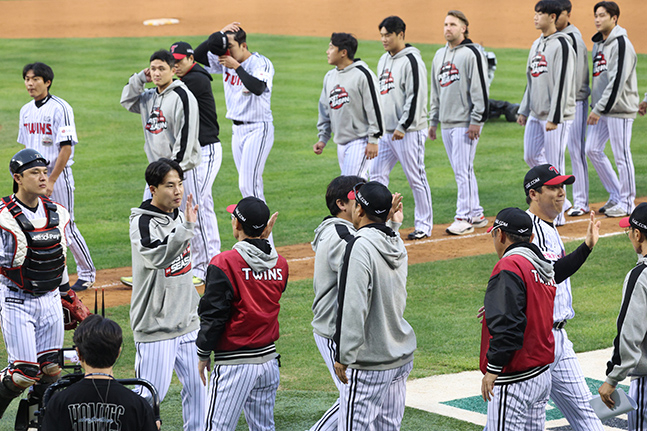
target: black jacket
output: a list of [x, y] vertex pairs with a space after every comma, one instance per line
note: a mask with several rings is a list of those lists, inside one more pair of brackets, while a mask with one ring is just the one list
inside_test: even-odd
[[199, 136], [199, 141], [201, 146], [208, 145], [219, 141], [219, 125], [217, 119], [216, 108], [211, 85], [212, 77], [200, 64], [194, 62], [194, 65], [185, 76], [181, 78], [182, 82], [186, 85], [196, 98], [199, 106], [200, 119]]

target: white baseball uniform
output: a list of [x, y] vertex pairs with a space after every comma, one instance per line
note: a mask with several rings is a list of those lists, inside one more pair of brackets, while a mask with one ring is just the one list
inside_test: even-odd
[[[430, 235], [433, 225], [432, 199], [426, 175], [424, 157], [427, 128], [427, 71], [418, 49], [409, 45], [394, 55], [387, 52], [380, 59], [378, 65], [380, 99], [383, 110], [386, 134], [379, 139], [379, 151], [372, 168], [371, 179], [388, 186], [390, 173], [398, 160], [400, 162], [412, 190], [415, 204], [415, 230]], [[392, 140], [395, 129], [405, 134], [403, 140]]]
[[[592, 112], [600, 117], [597, 124], [589, 126], [586, 144], [586, 154], [595, 168], [602, 183], [610, 196], [609, 201], [614, 202], [629, 215], [635, 207], [635, 173], [630, 146], [633, 121], [638, 110], [639, 102], [636, 71], [637, 57], [633, 46], [627, 37], [625, 29], [616, 25], [604, 41], [600, 32], [594, 36], [591, 102]], [[608, 158], [604, 153], [604, 148], [608, 139], [610, 142], [619, 175], [614, 172]]]
[[61, 143], [72, 146], [72, 152], [66, 165], [56, 182], [51, 196], [52, 200], [61, 204], [69, 211], [70, 219], [66, 233], [68, 244], [76, 263], [78, 278], [86, 281], [95, 282], [96, 271], [87, 245], [74, 220], [74, 195], [75, 185], [71, 167], [73, 163], [75, 145], [78, 143], [73, 111], [70, 105], [61, 98], [48, 94], [45, 99], [37, 102], [33, 100], [22, 107], [20, 113], [18, 142], [41, 153], [48, 161], [48, 176], [56, 164], [61, 147]]
[[477, 182], [474, 171], [474, 160], [478, 139], [469, 139], [467, 132], [470, 125], [482, 126], [487, 117], [488, 105], [487, 62], [481, 47], [466, 38], [462, 43], [453, 48], [448, 44], [437, 51], [432, 62], [430, 90], [430, 126], [435, 127], [442, 122], [442, 137], [451, 166], [454, 172], [458, 190], [455, 219], [471, 222], [483, 217], [483, 208], [480, 204]]

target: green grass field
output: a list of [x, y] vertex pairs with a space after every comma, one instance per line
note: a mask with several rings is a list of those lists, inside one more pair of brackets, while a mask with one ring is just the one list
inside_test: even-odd
[[[76, 182], [76, 219], [99, 269], [131, 265], [127, 218], [132, 207], [140, 204], [144, 185], [143, 174], [146, 164], [140, 118], [119, 106], [120, 91], [130, 75], [146, 67], [149, 54], [180, 39], [197, 45], [201, 38], [168, 37], [139, 39], [63, 39], [3, 40], [7, 59], [0, 65], [5, 80], [0, 83], [0, 160], [7, 161], [20, 147], [16, 142], [19, 108], [30, 100], [22, 84], [21, 69], [27, 62], [42, 61], [52, 65], [56, 76], [51, 91], [73, 105], [80, 142], [76, 149], [74, 171]], [[281, 212], [274, 231], [277, 246], [311, 241], [312, 232], [326, 213], [323, 196], [326, 185], [339, 171], [334, 143], [320, 156], [313, 155], [312, 146], [316, 140], [317, 103], [324, 74], [329, 68], [325, 55], [328, 40], [321, 38], [249, 35], [250, 48], [272, 59], [276, 72], [272, 99], [275, 122], [275, 143], [265, 170], [265, 193], [271, 210]], [[491, 255], [410, 266], [408, 318], [417, 332], [419, 346], [412, 378], [477, 368], [480, 330], [474, 315], [482, 300], [485, 286], [496, 257]], [[281, 326], [282, 381], [275, 410], [278, 430], [302, 430], [309, 427], [335, 398], [330, 378], [311, 338], [311, 280], [291, 282], [282, 301]], [[623, 277], [636, 260], [625, 237], [602, 239], [589, 261], [573, 279], [577, 317], [569, 326], [569, 334], [579, 352], [611, 346]], [[479, 181], [481, 201], [489, 217], [505, 206], [525, 206], [521, 183], [527, 168], [523, 160], [523, 127], [500, 120], [486, 123], [476, 156], [475, 168]], [[224, 250], [233, 244], [225, 207], [238, 201], [237, 177], [230, 150], [231, 127], [225, 113], [220, 77], [214, 76], [213, 86], [220, 117], [223, 146], [223, 164], [214, 186], [214, 198]], [[427, 142], [426, 166], [433, 197], [436, 223], [450, 223], [455, 212], [456, 184], [441, 141]], [[491, 90], [491, 98], [519, 102], [523, 93], [526, 50], [496, 50], [499, 66]], [[403, 425], [405, 430], [474, 430], [478, 427], [408, 408]], [[647, 195], [647, 148], [642, 144], [647, 136], [647, 122], [639, 117], [634, 124], [633, 149], [638, 196]], [[108, 316], [120, 322], [127, 334], [117, 373], [122, 378], [133, 374], [134, 350], [126, 306], [108, 310]], [[176, 381], [163, 407], [164, 429], [180, 429], [179, 385]], [[402, 192], [405, 200], [405, 227], [412, 227], [413, 200], [404, 175], [398, 166], [392, 173], [390, 189]], [[374, 68], [383, 50], [377, 41], [361, 41], [357, 55]], [[591, 202], [605, 201], [608, 196], [591, 168]], [[647, 87], [647, 57], [639, 56], [639, 88]], [[426, 63], [430, 63], [437, 46], [419, 45]], [[0, 186], [9, 195], [12, 184], [7, 169]], [[0, 424], [0, 431], [12, 429], [10, 412]]]

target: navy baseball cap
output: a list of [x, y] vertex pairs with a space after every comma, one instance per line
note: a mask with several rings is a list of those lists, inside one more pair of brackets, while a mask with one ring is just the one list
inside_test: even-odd
[[251, 196], [242, 199], [238, 204], [233, 204], [227, 207], [227, 211], [230, 213], [257, 236], [261, 235], [268, 223], [270, 215], [269, 209], [264, 201], [255, 197]]
[[559, 171], [553, 166], [549, 164], [542, 164], [534, 167], [528, 171], [524, 179], [524, 186], [525, 194], [529, 195], [529, 189], [538, 189], [545, 185], [571, 184], [575, 181], [575, 177], [572, 175], [560, 175]]
[[173, 55], [176, 60], [180, 60], [190, 55], [194, 55], [194, 51], [189, 43], [180, 41], [175, 43], [171, 45], [170, 51]]
[[633, 211], [630, 216], [622, 218], [619, 222], [619, 226], [624, 228], [633, 227], [638, 229], [642, 232], [647, 235], [647, 203], [643, 202], [636, 207]]
[[375, 181], [371, 181], [366, 183], [360, 183], [354, 186], [352, 191], [348, 193], [348, 199], [356, 200], [362, 207], [366, 211], [384, 221], [387, 219], [392, 205], [392, 195], [388, 188], [382, 184]]
[[498, 213], [492, 227], [487, 230], [488, 233], [496, 229], [500, 229], [506, 232], [524, 237], [530, 237], [532, 234], [532, 221], [529, 215], [524, 211], [518, 208], [510, 207], [502, 210]]
[[[18, 173], [20, 173], [30, 168], [42, 166], [48, 166], [49, 163], [37, 150], [26, 148], [21, 150], [14, 155], [10, 161], [9, 167], [12, 175]], [[18, 184], [13, 180], [13, 191], [15, 194], [18, 190]]]

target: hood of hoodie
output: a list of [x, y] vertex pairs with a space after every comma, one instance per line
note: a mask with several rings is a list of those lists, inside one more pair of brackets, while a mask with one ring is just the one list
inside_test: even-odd
[[356, 232], [356, 237], [364, 237], [374, 245], [375, 249], [387, 263], [392, 268], [397, 268], [407, 263], [407, 252], [399, 235], [384, 223], [374, 223], [362, 227]]
[[357, 67], [361, 65], [362, 65], [367, 68], [368, 68], [368, 66], [365, 62], [358, 58], [354, 59], [353, 63], [343, 69], [339, 69], [337, 68], [338, 73], [347, 73]]
[[210, 81], [213, 81], [213, 78], [199, 63], [195, 62], [194, 65], [187, 74], [190, 73], [199, 73], [204, 75], [209, 78]]
[[333, 216], [326, 216], [322, 222], [314, 231], [315, 235], [313, 240], [311, 243], [312, 249], [316, 252], [321, 240], [323, 232], [331, 225], [338, 224], [343, 224], [348, 226], [353, 231], [355, 231], [353, 224], [351, 222], [341, 218]]
[[162, 219], [167, 218], [169, 223], [174, 220], [179, 216], [179, 209], [175, 209], [172, 213], [167, 213], [156, 207], [152, 204], [152, 200], [150, 199], [143, 202], [140, 207], [131, 209], [131, 213], [130, 220], [139, 215], [148, 215]]
[[[231, 248], [239, 253], [254, 272], [262, 272], [275, 267], [278, 259], [278, 254], [275, 248], [269, 246], [269, 242], [267, 240], [257, 239], [238, 241], [237, 243]], [[265, 251], [269, 249], [269, 253]]]
[[537, 246], [532, 243], [516, 243], [509, 247], [505, 252], [503, 258], [512, 255], [521, 255], [530, 261], [534, 266], [544, 281], [547, 283], [554, 279], [554, 269], [552, 263], [545, 259]]
[[604, 40], [602, 35], [599, 31], [592, 37], [592, 41], [595, 43], [607, 44], [621, 36], [626, 36], [627, 34], [626, 30], [620, 26], [616, 25], [612, 30], [606, 40]]
[[160, 95], [164, 95], [172, 91], [173, 91], [174, 88], [184, 85], [181, 80], [177, 79], [173, 79], [173, 80], [165, 90], [160, 93], [157, 94]]
[[408, 54], [412, 53], [420, 55], [420, 51], [415, 47], [408, 44], [406, 44], [404, 49], [403, 49], [391, 57], [394, 59], [400, 58], [405, 56]]

